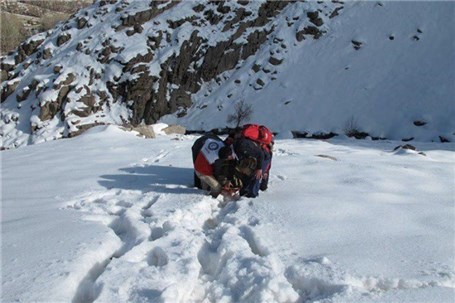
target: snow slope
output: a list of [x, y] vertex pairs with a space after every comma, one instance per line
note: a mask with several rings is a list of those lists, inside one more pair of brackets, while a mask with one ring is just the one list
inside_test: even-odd
[[[317, 40], [309, 39], [297, 44], [293, 34], [287, 30], [286, 20], [299, 15], [299, 10], [291, 6], [283, 13], [289, 18], [276, 20], [276, 26], [280, 32], [277, 36], [283, 39], [288, 47], [281, 49], [270, 41], [255, 58], [250, 58], [248, 66], [259, 65], [264, 67], [259, 71], [240, 69], [228, 74], [228, 80], [221, 85], [213, 84], [196, 96], [188, 115], [182, 118], [164, 117], [162, 121], [168, 123], [179, 123], [191, 129], [208, 129], [226, 126], [226, 114], [233, 112], [233, 106], [237, 100], [244, 99], [253, 106], [254, 111], [251, 120], [267, 125], [276, 132], [293, 130], [313, 133], [322, 132], [343, 134], [347, 123], [353, 119], [359, 131], [364, 131], [373, 136], [398, 140], [412, 138], [421, 141], [439, 141], [439, 135], [453, 141], [455, 130], [455, 70], [454, 53], [455, 5], [453, 1], [440, 2], [424, 1], [366, 1], [354, 2], [348, 1], [340, 14], [326, 25], [327, 34]], [[269, 52], [284, 58], [282, 65], [275, 66], [267, 62]], [[354, 49], [352, 41], [360, 41], [362, 45], [359, 50]], [[426, 121], [426, 125], [422, 127], [414, 125], [413, 121]], [[256, 82], [260, 78], [265, 84], [261, 88]]]
[[[256, 18], [264, 1], [252, 1], [248, 3], [226, 2], [231, 11], [208, 21], [207, 17], [216, 12], [218, 4], [201, 1], [206, 11], [196, 9], [198, 2], [183, 1], [169, 8], [142, 24], [125, 28], [121, 26], [136, 14], [147, 15], [151, 5], [147, 0], [99, 1], [50, 33], [37, 35], [27, 42], [42, 41], [36, 52], [15, 65], [15, 54], [2, 58], [2, 66], [11, 66], [10, 80], [2, 82], [1, 89], [13, 90], [2, 104], [0, 127], [3, 147], [11, 148], [72, 136], [95, 124], [113, 124], [153, 122], [169, 110], [175, 113], [161, 118], [160, 122], [181, 124], [192, 130], [207, 130], [226, 126], [226, 118], [242, 98], [255, 109], [251, 120], [267, 125], [275, 132], [300, 131], [312, 134], [322, 132], [344, 134], [349, 121], [358, 130], [377, 138], [434, 142], [455, 141], [455, 63], [454, 56], [455, 2], [451, 1], [315, 1], [295, 2], [281, 9], [264, 25], [240, 30], [245, 23]], [[265, 42], [260, 42], [252, 55], [236, 62], [221, 74], [214, 71], [240, 49], [233, 47], [239, 43], [246, 49], [249, 33], [270, 31]], [[318, 12], [322, 23], [316, 30], [325, 33], [318, 39], [307, 33], [300, 42], [297, 34], [314, 25], [308, 16], [309, 12]], [[198, 43], [190, 39], [195, 34], [205, 41], [185, 61], [179, 57], [187, 45]], [[209, 64], [204, 65], [208, 49], [220, 44], [220, 60], [211, 59]], [[238, 19], [234, 12], [239, 8], [252, 11]], [[71, 39], [59, 46], [57, 40], [70, 35]], [[51, 55], [49, 59], [39, 58], [46, 49]], [[238, 30], [241, 35], [234, 41], [229, 40]], [[194, 76], [205, 73], [213, 74], [211, 78]], [[84, 19], [89, 25], [78, 25]], [[339, 16], [330, 18], [335, 10]]]
[[2, 302], [60, 301], [69, 302], [384, 302], [453, 302], [455, 293], [454, 246], [455, 235], [454, 216], [455, 143], [416, 143], [417, 151], [402, 149], [392, 150], [402, 142], [341, 139], [324, 141], [276, 139], [276, 143], [269, 190], [255, 199], [243, 198], [236, 202], [217, 200], [192, 187], [192, 167], [190, 151], [194, 136], [159, 136], [155, 139], [147, 140], [113, 126], [102, 126], [91, 129], [81, 136], [2, 152]]

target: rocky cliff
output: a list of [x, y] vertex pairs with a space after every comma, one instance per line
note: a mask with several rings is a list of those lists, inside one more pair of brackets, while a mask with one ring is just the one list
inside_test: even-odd
[[[185, 1], [101, 0], [75, 14], [68, 20], [50, 31], [33, 36], [21, 44], [16, 51], [1, 59], [2, 77], [2, 99], [1, 126], [4, 148], [66, 137], [72, 137], [95, 125], [104, 124], [152, 124], [165, 114], [176, 113], [180, 117], [186, 115], [186, 110], [193, 102], [192, 98], [205, 84], [213, 82], [221, 83], [227, 79], [226, 71], [241, 69], [266, 43], [271, 46], [268, 61], [271, 67], [279, 65], [284, 61], [288, 41], [279, 36], [284, 32], [291, 34], [295, 42], [302, 43], [306, 39], [317, 39], [326, 32], [325, 22], [336, 16], [343, 8], [343, 3], [336, 1], [329, 2], [269, 1]], [[285, 22], [286, 28], [276, 26], [278, 18]], [[264, 84], [259, 81], [255, 84], [258, 89]], [[271, 77], [278, 72], [269, 70]], [[263, 68], [257, 64], [254, 69]]]

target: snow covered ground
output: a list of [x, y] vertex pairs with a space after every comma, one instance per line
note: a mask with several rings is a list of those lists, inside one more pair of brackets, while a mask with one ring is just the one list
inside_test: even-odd
[[95, 128], [76, 138], [55, 141], [2, 152], [2, 302], [60, 301], [65, 302], [403, 302], [453, 302], [455, 296], [454, 243], [455, 237], [454, 214], [455, 143], [414, 143], [418, 152], [394, 148], [403, 142], [341, 139], [324, 141], [280, 139], [276, 141], [270, 188], [255, 199], [244, 198], [225, 204], [192, 187], [192, 167], [190, 151], [194, 136], [159, 136], [155, 139], [143, 139], [112, 126]]

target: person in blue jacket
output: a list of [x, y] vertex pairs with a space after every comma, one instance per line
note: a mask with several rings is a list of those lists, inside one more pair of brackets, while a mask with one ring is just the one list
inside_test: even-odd
[[260, 186], [263, 174], [263, 167], [265, 155], [259, 143], [247, 138], [243, 137], [233, 142], [234, 150], [240, 162], [240, 169], [243, 174], [242, 182], [243, 186], [242, 190], [240, 191], [240, 195], [248, 197], [257, 197], [259, 193]]

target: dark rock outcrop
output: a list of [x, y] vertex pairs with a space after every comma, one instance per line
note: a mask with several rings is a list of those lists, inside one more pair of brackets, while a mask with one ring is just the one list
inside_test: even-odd
[[[276, 77], [275, 66], [282, 64], [287, 46], [283, 39], [273, 33], [277, 32], [275, 20], [286, 7], [304, 3], [293, 1], [267, 1], [260, 3], [245, 1], [202, 1], [197, 3], [174, 1], [142, 1], [134, 2], [110, 0], [102, 0], [94, 3], [92, 7], [78, 12], [69, 20], [52, 30], [25, 42], [6, 60], [1, 58], [2, 79], [10, 79], [2, 83], [2, 102], [16, 102], [13, 107], [19, 107], [33, 96], [31, 107], [33, 114], [31, 133], [38, 132], [44, 133], [43, 128], [56, 126], [49, 121], [57, 117], [65, 129], [64, 136], [74, 136], [93, 126], [112, 122], [103, 110], [109, 111], [113, 107], [120, 107], [128, 116], [116, 117], [115, 123], [123, 122], [134, 126], [156, 123], [163, 115], [175, 113], [183, 117], [191, 105], [193, 95], [199, 92], [204, 83], [214, 82], [220, 84], [227, 79], [229, 72], [243, 67], [248, 58], [255, 55], [268, 42], [275, 44], [279, 51], [270, 52], [270, 57], [253, 68], [259, 78], [234, 81], [238, 86], [251, 84], [254, 89], [260, 89]], [[317, 27], [323, 26], [322, 15], [328, 16], [339, 4], [320, 5], [321, 10], [309, 11], [300, 7], [301, 15], [293, 18], [291, 22], [313, 23], [297, 33], [296, 37], [300, 42], [307, 34], [317, 39], [325, 32]], [[187, 9], [181, 14], [172, 14], [171, 10]], [[212, 37], [207, 32], [206, 27], [211, 27]], [[77, 66], [77, 62], [84, 62], [82, 67]], [[31, 69], [34, 73], [33, 77], [28, 75]], [[22, 89], [13, 96], [18, 87]], [[268, 74], [267, 78], [259, 74]]]

